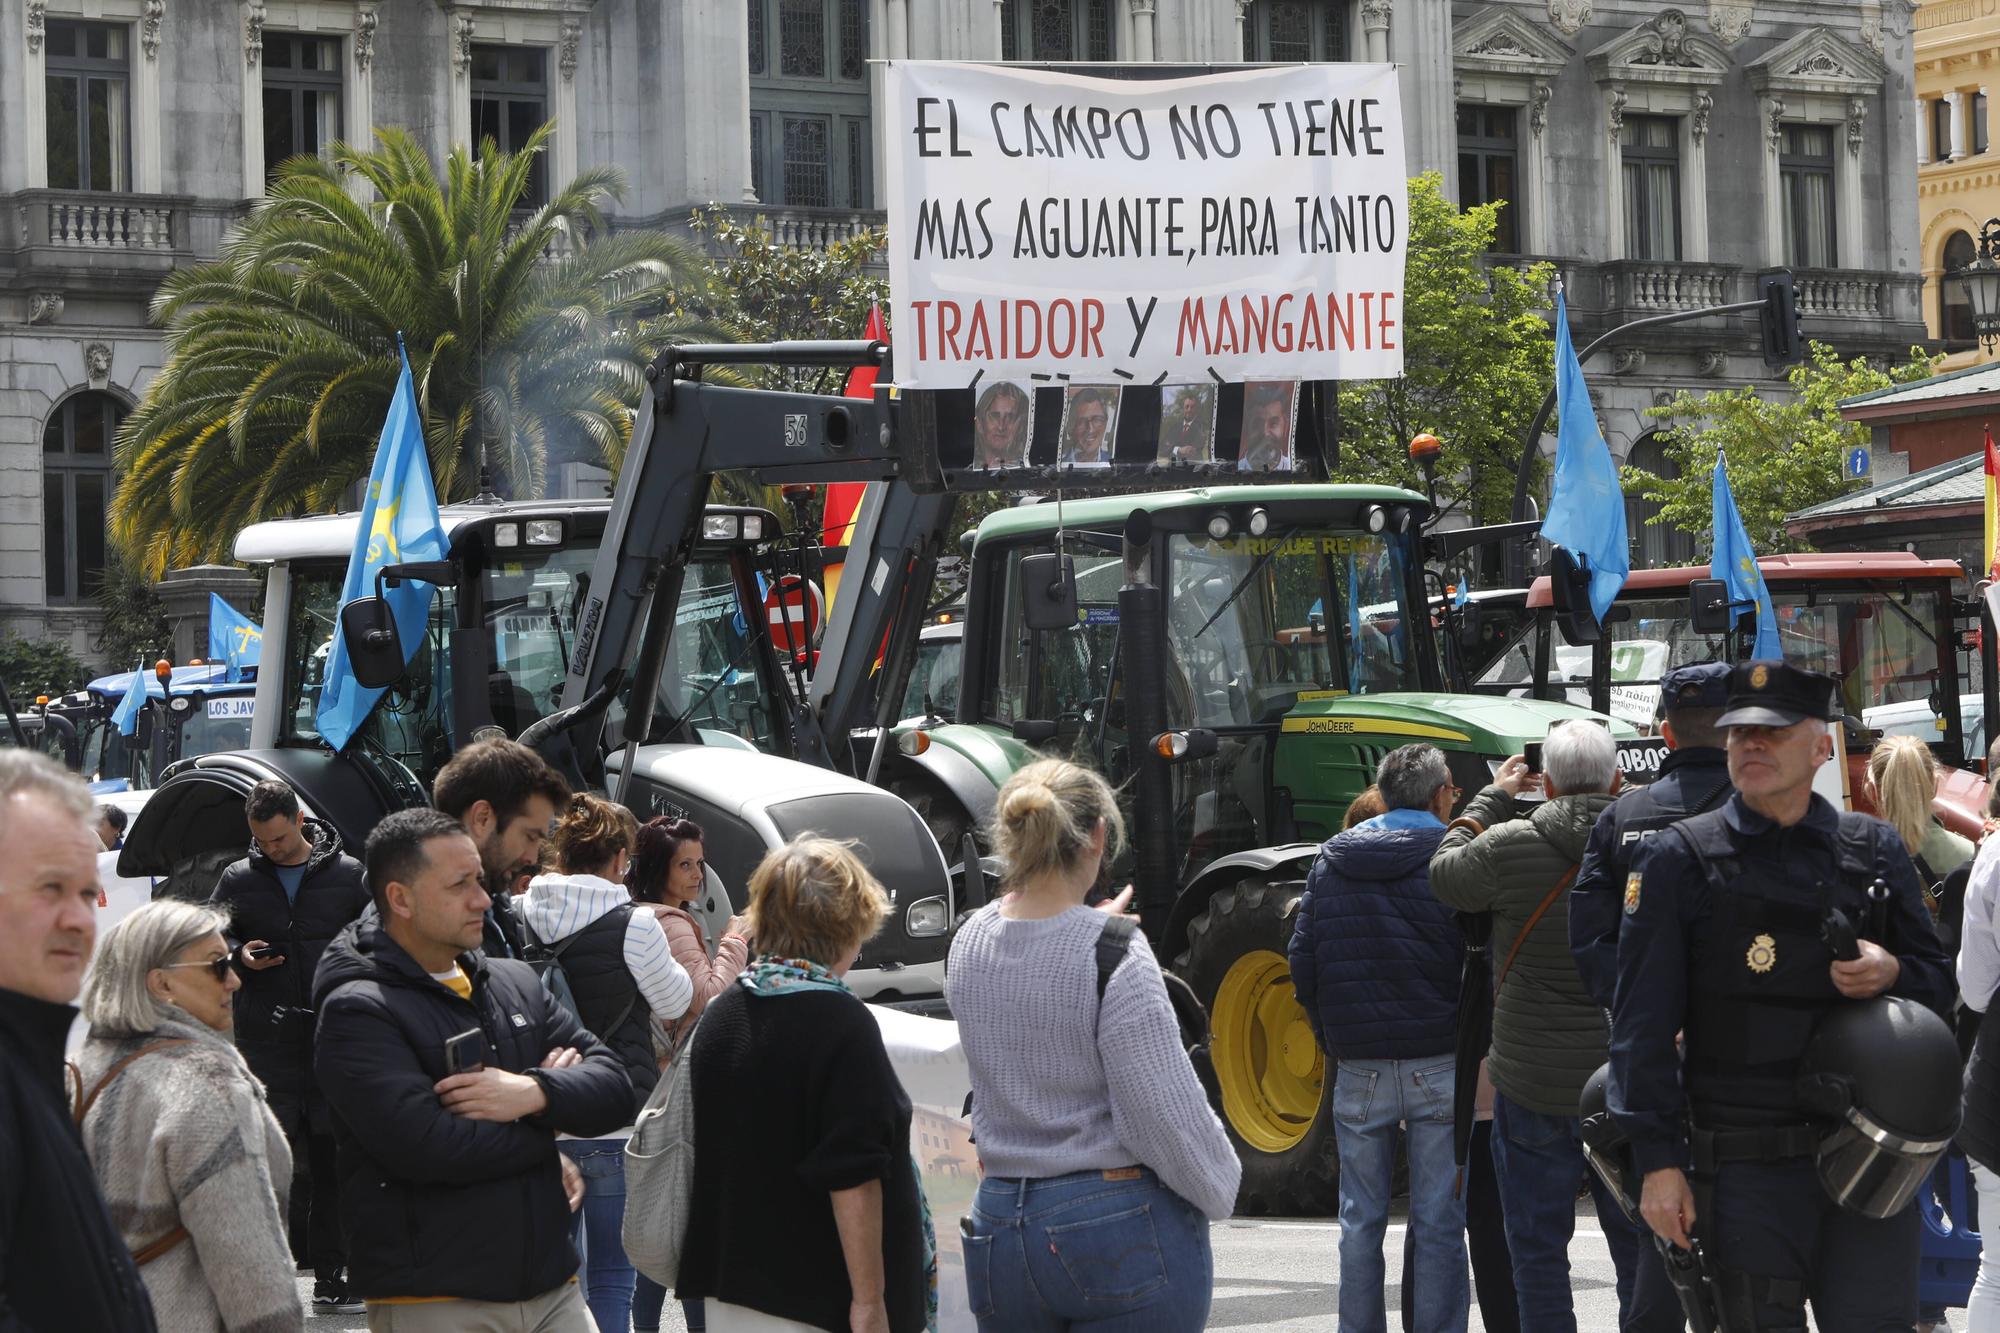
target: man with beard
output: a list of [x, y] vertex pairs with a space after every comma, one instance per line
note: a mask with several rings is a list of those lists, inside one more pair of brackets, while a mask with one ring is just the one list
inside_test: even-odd
[[480, 741], [460, 751], [438, 772], [432, 797], [437, 810], [459, 821], [479, 851], [484, 881], [492, 899], [481, 948], [491, 958], [521, 957], [526, 940], [508, 892], [517, 879], [540, 863], [543, 844], [557, 811], [571, 795], [567, 782], [537, 752], [510, 739]]
[[1238, 471], [1291, 471], [1293, 466], [1289, 450], [1291, 426], [1291, 386], [1283, 383], [1251, 385], [1247, 394], [1238, 465]]

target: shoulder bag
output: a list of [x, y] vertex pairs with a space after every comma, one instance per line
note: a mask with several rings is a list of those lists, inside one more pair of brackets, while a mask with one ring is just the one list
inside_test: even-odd
[[624, 1249], [634, 1268], [667, 1289], [675, 1287], [691, 1209], [694, 1160], [694, 1107], [692, 1095], [692, 1044], [701, 1022], [699, 1017], [675, 1048], [667, 1069], [647, 1099], [625, 1148], [626, 1195], [622, 1234]]
[[[188, 1038], [166, 1038], [146, 1044], [115, 1062], [86, 1093], [82, 1087], [81, 1071], [75, 1064], [65, 1062], [72, 1089], [72, 1116], [79, 1129], [101, 1093], [131, 1065], [143, 1057], [169, 1047], [191, 1044]], [[191, 1236], [184, 1225], [177, 1225], [150, 1243], [131, 1252], [135, 1267], [143, 1267], [167, 1253]]]

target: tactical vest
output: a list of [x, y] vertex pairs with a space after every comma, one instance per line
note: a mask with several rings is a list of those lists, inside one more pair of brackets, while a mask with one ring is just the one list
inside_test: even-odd
[[[1703, 813], [1725, 802], [1733, 789], [1725, 764], [1713, 775], [1702, 774], [1693, 765], [1654, 782], [1633, 789], [1611, 807], [1615, 815], [1620, 861], [1628, 865], [1639, 841], [1694, 815]], [[1671, 778], [1679, 799], [1668, 801], [1663, 795]]]
[[1808, 877], [1803, 866], [1781, 877], [1747, 865], [1723, 816], [1715, 813], [1676, 824], [1664, 836], [1679, 837], [1700, 865], [1711, 890], [1711, 910], [1694, 937], [1695, 956], [1688, 983], [1684, 1077], [1696, 1123], [1706, 1128], [1801, 1120], [1795, 1087], [1800, 1061], [1822, 1014], [1842, 999], [1829, 976], [1833, 955], [1821, 937], [1825, 909], [1838, 906], [1860, 927], [1866, 919], [1866, 888], [1887, 869], [1878, 862], [1873, 819], [1842, 812], [1835, 847], [1834, 883]]
[[582, 1023], [617, 1055], [635, 1089], [634, 1116], [659, 1080], [650, 1031], [651, 1010], [624, 960], [624, 944], [634, 905], [626, 902], [586, 925], [563, 955], [562, 964], [579, 1009]]

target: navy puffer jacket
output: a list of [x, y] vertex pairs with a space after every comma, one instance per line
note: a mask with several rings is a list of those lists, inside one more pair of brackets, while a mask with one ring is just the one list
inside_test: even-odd
[[1438, 901], [1428, 887], [1428, 865], [1444, 834], [1444, 824], [1431, 821], [1420, 827], [1394, 828], [1371, 821], [1331, 837], [1319, 851], [1299, 904], [1288, 956], [1294, 989], [1323, 1049], [1335, 1059], [1416, 1059], [1448, 1054], [1454, 1050], [1462, 947], [1454, 912]]

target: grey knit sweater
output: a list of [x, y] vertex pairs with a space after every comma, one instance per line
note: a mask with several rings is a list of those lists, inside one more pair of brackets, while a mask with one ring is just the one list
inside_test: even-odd
[[1095, 945], [1105, 917], [1083, 906], [1040, 921], [1008, 919], [991, 904], [963, 923], [951, 947], [945, 987], [970, 1070], [976, 1147], [988, 1177], [1039, 1178], [1140, 1164], [1151, 1168], [1169, 1188], [1213, 1220], [1229, 1217], [1233, 1208], [1242, 1168], [1183, 1050], [1157, 963], [1143, 935], [1136, 935], [1106, 989], [1100, 1015], [1096, 995]]
[[167, 1022], [155, 1033], [135, 1035], [92, 1032], [77, 1058], [85, 1089], [92, 1088], [115, 1061], [153, 1041], [187, 1037], [189, 1044], [151, 1053], [134, 1062], [98, 1096], [83, 1125], [84, 1142], [111, 1215], [128, 1245], [141, 1248], [182, 1224], [191, 1235], [141, 1270], [162, 1333], [296, 1333], [305, 1323], [284, 1223], [292, 1156], [260, 1085], [232, 1044], [194, 1022]]

